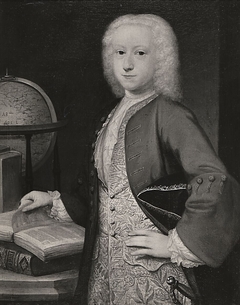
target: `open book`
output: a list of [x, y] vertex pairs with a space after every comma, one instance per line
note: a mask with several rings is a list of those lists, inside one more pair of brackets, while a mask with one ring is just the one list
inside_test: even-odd
[[23, 213], [21, 209], [0, 214], [0, 241], [13, 242], [17, 245], [29, 251], [43, 261], [48, 261], [54, 258], [63, 257], [74, 254], [81, 253], [83, 248], [85, 232], [84, 228], [72, 222], [60, 222], [49, 217], [47, 208], [39, 208]]

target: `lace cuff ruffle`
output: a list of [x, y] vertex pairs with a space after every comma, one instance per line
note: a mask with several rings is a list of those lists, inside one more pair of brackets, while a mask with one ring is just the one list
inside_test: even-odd
[[180, 265], [187, 268], [195, 267], [206, 264], [202, 261], [195, 255], [184, 245], [177, 232], [176, 229], [172, 229], [174, 230], [170, 230], [168, 234], [169, 238], [169, 239], [167, 247], [171, 254], [171, 260], [173, 263], [177, 263], [178, 267]]
[[61, 199], [61, 194], [57, 191], [48, 191], [48, 193], [53, 199], [53, 205], [50, 212], [49, 216], [61, 222], [71, 222], [73, 221], [67, 212], [63, 203]]

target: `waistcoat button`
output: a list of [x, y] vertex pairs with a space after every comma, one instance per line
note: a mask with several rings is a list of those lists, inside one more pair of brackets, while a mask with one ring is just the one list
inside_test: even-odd
[[111, 231], [110, 234], [112, 237], [115, 237], [116, 233], [117, 232]]

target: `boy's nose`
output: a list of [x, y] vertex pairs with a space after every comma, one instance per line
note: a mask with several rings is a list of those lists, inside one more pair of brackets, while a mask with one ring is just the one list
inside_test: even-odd
[[126, 56], [126, 57], [123, 64], [123, 68], [126, 72], [130, 71], [134, 69], [134, 66], [133, 61], [131, 56]]
[[133, 70], [133, 66], [132, 65], [128, 67], [124, 67], [124, 69], [127, 73], [128, 72], [132, 70]]

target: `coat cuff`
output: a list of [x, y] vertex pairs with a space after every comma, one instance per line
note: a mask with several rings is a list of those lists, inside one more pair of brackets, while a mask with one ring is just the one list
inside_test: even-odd
[[205, 173], [194, 178], [190, 183], [188, 187], [189, 193], [189, 197], [185, 205], [185, 210], [180, 221], [177, 224], [176, 229], [178, 234], [185, 246], [189, 249], [209, 266], [214, 267], [220, 266], [229, 254], [239, 239], [240, 235], [240, 206], [239, 202], [240, 194], [240, 187], [236, 180], [228, 174], [214, 172], [216, 173]]

